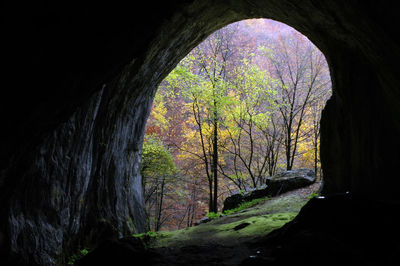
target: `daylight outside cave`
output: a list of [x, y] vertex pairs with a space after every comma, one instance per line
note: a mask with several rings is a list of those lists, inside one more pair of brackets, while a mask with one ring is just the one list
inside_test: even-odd
[[[285, 171], [306, 168], [315, 171], [318, 185], [300, 193], [310, 194], [317, 191], [323, 178], [319, 157], [320, 116], [322, 110], [331, 93], [331, 84], [328, 66], [324, 56], [306, 37], [287, 25], [268, 19], [253, 19], [233, 23], [215, 32], [189, 53], [163, 81], [159, 86], [147, 124], [141, 167], [147, 216], [147, 230], [152, 231], [168, 231], [191, 227], [206, 215], [215, 217], [220, 215], [226, 198], [234, 194], [242, 194], [265, 187], [269, 178]], [[283, 199], [284, 205], [293, 204], [293, 210], [281, 214], [292, 219], [305, 201], [290, 197]], [[282, 207], [282, 201], [269, 204], [268, 209]]]

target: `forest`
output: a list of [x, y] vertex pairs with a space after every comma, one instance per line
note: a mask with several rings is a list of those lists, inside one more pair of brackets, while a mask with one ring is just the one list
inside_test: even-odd
[[267, 178], [281, 171], [299, 168], [309, 168], [314, 170], [319, 179], [323, 178], [319, 156], [320, 120], [322, 110], [331, 94], [331, 82], [328, 66], [324, 56], [307, 38], [287, 25], [267, 19], [254, 19], [233, 23], [215, 32], [191, 51], [159, 85], [147, 125], [143, 147], [141, 169], [147, 216], [148, 230], [154, 231], [179, 229], [193, 226], [195, 222], [209, 213], [216, 213], [221, 209], [223, 200], [232, 193], [241, 193], [264, 185]]

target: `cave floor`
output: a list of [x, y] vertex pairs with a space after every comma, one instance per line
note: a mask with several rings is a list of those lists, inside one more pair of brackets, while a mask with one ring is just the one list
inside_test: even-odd
[[157, 236], [150, 245], [150, 250], [155, 253], [154, 260], [154, 265], [237, 265], [249, 258], [254, 259], [258, 257], [262, 251], [257, 250], [255, 243], [261, 238], [290, 221], [297, 215], [300, 210], [309, 200], [311, 195], [319, 189], [321, 183], [316, 183], [308, 187], [288, 192], [277, 197], [271, 198], [252, 207], [235, 213], [214, 219], [210, 222], [193, 227], [175, 231], [165, 232], [159, 232]]
[[252, 207], [192, 228], [169, 232], [161, 232], [155, 237], [143, 240], [137, 237], [129, 237], [105, 243], [78, 261], [76, 265], [175, 265], [233, 265], [248, 266], [252, 265], [287, 266], [297, 266], [301, 265], [314, 266], [360, 265], [367, 266], [400, 266], [400, 228], [398, 224], [398, 213], [400, 213], [400, 202], [396, 202], [348, 193], [335, 194], [311, 198], [312, 193], [319, 189], [320, 184], [315, 184], [309, 187], [289, 192], [267, 200]]

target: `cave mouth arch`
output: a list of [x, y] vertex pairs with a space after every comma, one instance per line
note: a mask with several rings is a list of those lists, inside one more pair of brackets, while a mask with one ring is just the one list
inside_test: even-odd
[[[151, 216], [151, 230], [158, 231], [165, 225], [171, 230], [180, 228], [184, 218], [178, 218], [180, 210], [188, 218], [187, 223], [190, 227], [206, 215], [205, 207], [214, 205], [213, 195], [217, 194], [218, 204], [217, 211], [209, 209], [208, 212], [222, 212], [223, 199], [234, 193], [247, 192], [265, 185], [267, 176], [272, 176], [281, 171], [302, 168], [312, 169], [321, 179], [322, 172], [319, 161], [319, 122], [322, 109], [331, 94], [330, 74], [324, 55], [303, 35], [289, 26], [273, 20], [263, 19], [253, 19], [231, 23], [213, 33], [191, 51], [159, 85], [147, 124], [141, 167], [147, 169], [142, 174], [145, 191], [146, 212]], [[216, 194], [214, 186], [215, 175], [211, 167], [214, 147], [210, 138], [210, 110], [208, 101], [213, 94], [210, 89], [214, 87], [224, 103], [218, 104], [218, 146], [218, 156], [222, 161], [218, 163], [218, 189]], [[265, 117], [258, 121], [251, 118], [248, 122], [241, 110], [248, 110], [251, 116]], [[205, 195], [196, 195], [209, 186], [210, 199]], [[180, 224], [174, 229], [174, 219], [164, 219], [166, 212]], [[180, 197], [191, 203], [186, 207], [180, 203]], [[201, 210], [197, 209], [197, 200], [193, 198], [201, 197]], [[154, 160], [155, 149], [163, 159]], [[174, 201], [175, 213], [167, 209]], [[248, 132], [250, 124], [255, 125], [249, 135], [242, 132]], [[175, 199], [175, 189], [179, 190], [182, 195]], [[238, 133], [234, 133], [234, 127], [242, 128]], [[290, 130], [290, 138], [282, 137]], [[194, 195], [189, 195], [188, 186], [193, 191]], [[216, 80], [224, 80], [223, 84], [218, 85]], [[201, 176], [206, 174], [203, 180], [196, 180]], [[231, 117], [232, 113], [237, 113], [238, 117]], [[170, 165], [170, 153], [174, 163]], [[284, 116], [287, 121], [291, 124], [284, 124]], [[196, 104], [200, 111], [193, 109]], [[284, 95], [283, 86], [287, 87]], [[267, 117], [267, 112], [274, 114]], [[239, 101], [234, 97], [242, 97]], [[264, 126], [271, 123], [270, 128]]]
[[[253, 6], [246, 6], [240, 2], [219, 13], [210, 10], [210, 18], [205, 13], [193, 18], [197, 22], [186, 26], [192, 29], [194, 34], [190, 39], [184, 36], [187, 32], [166, 44], [165, 52], [178, 47], [176, 60], [167, 60], [170, 64], [163, 65], [163, 70], [156, 71], [157, 75], [163, 71], [156, 84], [160, 82], [192, 48], [216, 30], [231, 23], [246, 19], [257, 18], [268, 18], [276, 20], [291, 26], [306, 36], [324, 53], [330, 69], [332, 84], [333, 97], [328, 103], [322, 119], [323, 130], [321, 143], [322, 163], [326, 178], [325, 191], [331, 193], [349, 191], [367, 195], [377, 187], [383, 187], [388, 177], [389, 169], [395, 165], [394, 158], [378, 159], [389, 148], [379, 144], [381, 138], [386, 139], [391, 139], [397, 127], [388, 120], [395, 121], [396, 114], [395, 101], [378, 88], [383, 86], [386, 81], [376, 77], [384, 74], [378, 69], [370, 67], [377, 63], [383, 55], [376, 55], [373, 51], [374, 41], [377, 46], [381, 41], [375, 39], [367, 44], [359, 41], [361, 37], [357, 37], [357, 30], [351, 32], [356, 33], [349, 35], [347, 29], [334, 27], [336, 23], [332, 17], [322, 14], [337, 7], [331, 6], [324, 11], [318, 11], [312, 16], [306, 11], [309, 6], [288, 6], [284, 3], [258, 3]], [[373, 119], [384, 116], [384, 112], [388, 117], [379, 121], [379, 126], [365, 132], [353, 129], [348, 132], [342, 128], [348, 123], [355, 125], [359, 128], [367, 128], [369, 123], [362, 117], [366, 114]], [[369, 109], [365, 106], [383, 106], [384, 110]], [[362, 100], [362, 93], [374, 96]], [[395, 195], [394, 190], [387, 195], [382, 197], [391, 197]], [[373, 165], [373, 169], [365, 169], [364, 165]], [[389, 167], [385, 167], [383, 161], [390, 161]], [[362, 147], [363, 151], [357, 152], [352, 152]], [[363, 145], [367, 143], [376, 143], [376, 145]], [[167, 33], [167, 29], [160, 31]], [[361, 87], [368, 88], [361, 91]], [[346, 122], [341, 121], [344, 116]], [[388, 36], [379, 36], [384, 39]], [[175, 36], [174, 32], [168, 32]], [[358, 66], [354, 68], [349, 65]], [[386, 174], [379, 172], [383, 170]]]
[[[252, 18], [271, 18], [291, 26], [303, 33], [324, 53], [329, 64], [333, 86], [333, 94], [322, 114], [321, 155], [324, 171], [326, 193], [350, 191], [372, 197], [397, 200], [400, 182], [396, 175], [399, 159], [398, 151], [400, 146], [399, 70], [396, 66], [399, 56], [399, 44], [391, 37], [398, 35], [398, 29], [392, 25], [397, 16], [394, 3], [377, 4], [373, 3], [358, 4], [345, 1], [261, 1], [195, 1], [161, 2], [156, 10], [153, 2], [146, 3], [140, 10], [125, 6], [83, 5], [79, 7], [57, 3], [16, 7], [5, 14], [5, 38], [7, 47], [4, 62], [7, 66], [6, 81], [9, 85], [9, 95], [1, 98], [2, 120], [6, 126], [2, 134], [0, 193], [3, 205], [0, 223], [1, 251], [44, 265], [52, 265], [75, 243], [89, 242], [96, 243], [103, 224], [108, 223], [124, 234], [143, 230], [141, 207], [142, 203], [138, 170], [145, 123], [157, 85], [191, 49], [217, 29], [236, 21]], [[147, 14], [152, 14], [152, 21], [147, 18]]]

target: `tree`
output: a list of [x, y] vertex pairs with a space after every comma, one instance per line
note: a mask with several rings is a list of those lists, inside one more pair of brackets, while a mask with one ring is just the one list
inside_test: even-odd
[[295, 33], [291, 35], [285, 35], [271, 42], [271, 49], [275, 52], [266, 54], [271, 61], [274, 75], [280, 82], [279, 86], [280, 88], [279, 93], [276, 98], [281, 116], [284, 130], [284, 144], [286, 160], [286, 169], [290, 171], [293, 167], [296, 155], [298, 144], [303, 136], [300, 135], [305, 118], [306, 109], [312, 102], [313, 95], [318, 95], [320, 90], [325, 90], [329, 85], [330, 81], [326, 74], [328, 71], [327, 65], [322, 53], [312, 44], [299, 34]]
[[[230, 167], [227, 163], [219, 168], [222, 174], [229, 179], [241, 189], [246, 189], [247, 186], [256, 187], [263, 184], [269, 164], [273, 162], [271, 160], [272, 147], [265, 142], [263, 131], [271, 121], [271, 114], [277, 107], [273, 97], [276, 93], [275, 86], [276, 81], [270, 78], [267, 72], [261, 69], [256, 65], [251, 63], [251, 58], [254, 54], [250, 54], [250, 59], [244, 58], [241, 64], [237, 66], [233, 72], [233, 77], [230, 83], [230, 104], [225, 113], [226, 118], [225, 129], [228, 133], [229, 142], [224, 148], [229, 153], [227, 157], [231, 159], [232, 174], [223, 169]], [[250, 180], [250, 183], [245, 180]]]
[[141, 170], [146, 208], [148, 216], [148, 222], [149, 228], [155, 231], [159, 231], [165, 219], [163, 215], [164, 198], [169, 185], [170, 186], [176, 182], [176, 178], [177, 170], [175, 166], [173, 158], [169, 151], [165, 148], [160, 140], [156, 137], [151, 135], [146, 137], [146, 139], [143, 145]]
[[[207, 209], [211, 212], [218, 212], [218, 205], [227, 194], [238, 189], [243, 190], [264, 184], [267, 176], [272, 176], [279, 170], [303, 166], [319, 168], [319, 121], [321, 110], [329, 94], [330, 88], [329, 72], [322, 54], [304, 38], [289, 30], [275, 31], [275, 35], [268, 37], [264, 31], [266, 24], [240, 22], [217, 31], [185, 57], [160, 85], [158, 89], [146, 130], [146, 134], [156, 136], [164, 148], [170, 153], [179, 172], [174, 178], [174, 192], [170, 187], [170, 182], [161, 178], [157, 181], [159, 185], [154, 193], [153, 210], [159, 209], [161, 199], [163, 214], [158, 216], [164, 228], [171, 226], [169, 217], [174, 218], [176, 227], [189, 226]], [[151, 216], [158, 217], [154, 210]], [[274, 24], [273, 28], [280, 27]]]
[[216, 32], [208, 38], [200, 45], [193, 50], [172, 72], [167, 78], [167, 82], [171, 84], [175, 84], [179, 83], [183, 95], [191, 105], [191, 110], [195, 124], [195, 129], [198, 134], [201, 149], [200, 152], [185, 150], [202, 160], [209, 187], [209, 212], [218, 212], [218, 183], [219, 141], [220, 125], [223, 123], [221, 113], [226, 103], [226, 77], [229, 60], [233, 53], [230, 47], [234, 30], [226, 28]]

